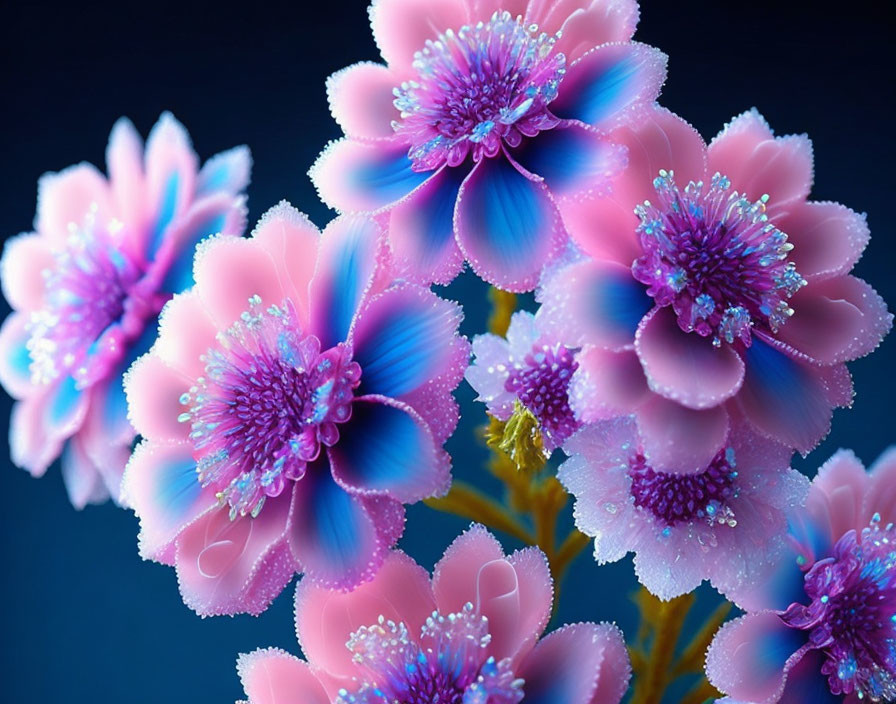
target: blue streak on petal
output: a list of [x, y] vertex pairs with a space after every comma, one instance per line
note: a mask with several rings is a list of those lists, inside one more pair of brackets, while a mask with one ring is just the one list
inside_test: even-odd
[[164, 240], [164, 235], [173, 218], [176, 211], [180, 179], [179, 173], [176, 170], [169, 178], [166, 184], [158, 215], [149, 249], [149, 256], [152, 257], [157, 253]]
[[527, 170], [544, 178], [549, 187], [561, 191], [572, 185], [583, 182], [589, 183], [596, 177], [601, 176], [606, 168], [609, 149], [599, 137], [574, 128], [559, 128], [539, 134], [535, 139], [530, 139], [515, 157]]
[[345, 572], [357, 566], [360, 559], [359, 549], [364, 543], [362, 533], [366, 528], [362, 526], [358, 512], [361, 510], [347, 493], [333, 481], [328, 471], [323, 470], [315, 481], [313, 508], [315, 514], [313, 518], [313, 528], [320, 553], [337, 562], [341, 572]]
[[172, 458], [157, 468], [157, 487], [158, 495], [156, 499], [157, 505], [174, 518], [185, 516], [200, 495], [202, 488], [196, 473], [196, 463], [189, 455], [181, 458]]
[[644, 286], [629, 275], [606, 276], [594, 281], [591, 299], [594, 313], [601, 320], [608, 321], [625, 333], [633, 335], [644, 316], [653, 307], [653, 302], [646, 292]]
[[[562, 98], [563, 104], [562, 108], [558, 108], [558, 115], [565, 118], [577, 119], [590, 124], [597, 124], [616, 113], [624, 104], [625, 91], [631, 86], [632, 81], [637, 80], [641, 63], [635, 57], [627, 55], [607, 66], [593, 66], [595, 72], [586, 79], [580, 79], [575, 86], [567, 86]], [[567, 99], [568, 94], [575, 96]]]
[[15, 344], [11, 345], [9, 352], [9, 363], [10, 369], [23, 379], [28, 379], [30, 376], [30, 366], [32, 361], [30, 353], [26, 345], [27, 337]]
[[82, 397], [82, 392], [77, 389], [75, 380], [68, 374], [59, 383], [52, 400], [49, 409], [49, 420], [52, 424], [57, 425], [67, 423]]
[[202, 222], [188, 235], [184, 236], [179, 249], [161, 285], [161, 290], [171, 293], [177, 293], [190, 288], [194, 285], [193, 272], [193, 258], [196, 246], [207, 237], [222, 232], [226, 222], [226, 213], [221, 213]]
[[386, 205], [404, 197], [431, 176], [431, 172], [417, 172], [412, 169], [412, 163], [405, 150], [398, 153], [393, 152], [382, 157], [359, 164], [353, 173], [349, 175], [355, 187], [373, 197], [380, 206]]

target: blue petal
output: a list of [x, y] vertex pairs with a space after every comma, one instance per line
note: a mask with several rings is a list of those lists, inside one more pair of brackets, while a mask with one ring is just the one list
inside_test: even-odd
[[314, 314], [313, 328], [326, 349], [346, 340], [351, 325], [362, 298], [373, 277], [376, 261], [380, 231], [373, 221], [366, 217], [338, 218], [328, 226], [323, 235], [317, 272], [312, 283], [312, 302]]
[[380, 158], [368, 160], [347, 175], [354, 183], [355, 187], [368, 193], [370, 197], [385, 205], [402, 198], [433, 175], [429, 172], [419, 172], [412, 169], [413, 162], [409, 159], [405, 150], [397, 152], [382, 152]]
[[843, 697], [832, 695], [826, 676], [822, 675], [821, 670], [824, 660], [824, 656], [820, 651], [810, 650], [788, 674], [787, 682], [778, 704], [838, 704], [844, 701]]
[[179, 249], [160, 287], [163, 292], [177, 293], [190, 288], [194, 285], [193, 272], [193, 263], [195, 248], [205, 238], [223, 231], [226, 223], [227, 213], [220, 213], [198, 224], [192, 232], [183, 234], [179, 240]]
[[75, 380], [70, 376], [66, 376], [59, 383], [50, 402], [48, 409], [48, 421], [55, 427], [64, 426], [70, 423], [80, 404], [82, 397], [82, 392], [76, 386]]
[[351, 420], [344, 428], [339, 443], [331, 449], [334, 471], [341, 481], [357, 489], [378, 492], [389, 492], [401, 500], [416, 500], [432, 493], [433, 473], [436, 468], [432, 443], [418, 422], [403, 410], [380, 403], [355, 402]]
[[608, 275], [593, 279], [589, 309], [596, 318], [617, 329], [626, 336], [633, 335], [644, 316], [653, 306], [653, 300], [646, 292], [645, 287], [626, 272], [618, 276]]
[[26, 335], [23, 339], [10, 347], [8, 362], [10, 370], [24, 380], [28, 380], [31, 376], [30, 367], [32, 361], [30, 353], [27, 347], [28, 336]]
[[510, 290], [519, 291], [533, 288], [542, 267], [553, 251], [556, 231], [559, 226], [556, 210], [543, 183], [533, 181], [524, 175], [508, 160], [499, 156], [481, 161], [466, 180], [458, 202], [456, 221], [458, 241], [476, 272], [489, 282]]
[[807, 642], [806, 632], [788, 627], [781, 621], [781, 627], [773, 631], [764, 631], [755, 643], [751, 644], [750, 652], [753, 656], [749, 671], [755, 674], [756, 678], [764, 680], [777, 676], [784, 668], [786, 661]]

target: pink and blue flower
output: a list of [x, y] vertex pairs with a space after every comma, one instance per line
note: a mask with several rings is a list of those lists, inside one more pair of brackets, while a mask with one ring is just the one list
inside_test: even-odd
[[192, 258], [198, 242], [213, 234], [241, 235], [245, 225], [243, 191], [249, 182], [250, 156], [245, 146], [217, 155], [200, 167], [185, 129], [167, 112], [158, 121], [144, 146], [132, 124], [124, 118], [113, 127], [106, 155], [108, 178], [86, 162], [40, 179], [34, 232], [8, 240], [1, 263], [3, 292], [13, 311], [0, 330], [0, 383], [17, 400], [10, 424], [11, 459], [37, 477], [60, 455], [62, 472], [71, 501], [77, 507], [119, 496], [121, 477], [136, 435], [127, 417], [122, 378], [130, 363], [149, 348], [155, 338], [158, 315], [167, 299], [192, 285]]
[[150, 352], [135, 363], [125, 381], [131, 417], [144, 439], [128, 465], [122, 491], [141, 521], [140, 546], [142, 556], [176, 567], [184, 601], [201, 614], [261, 612], [298, 571], [319, 583], [346, 590], [373, 577], [404, 528], [404, 504], [448, 491], [451, 460], [441, 446], [454, 429], [459, 415], [452, 394], [468, 362], [469, 344], [456, 333], [462, 316], [459, 307], [414, 284], [394, 283], [384, 236], [374, 221], [361, 217], [336, 218], [321, 234], [305, 217], [283, 202], [264, 215], [249, 239], [212, 238], [199, 249], [194, 266], [196, 287], [170, 301], [162, 312], [158, 339]]
[[551, 613], [553, 589], [548, 563], [540, 550], [532, 547], [506, 556], [497, 540], [481, 526], [473, 526], [448, 548], [432, 576], [402, 552], [392, 552], [375, 578], [350, 593], [333, 592], [303, 581], [296, 592], [296, 629], [306, 661], [274, 648], [239, 656], [238, 669], [250, 704], [272, 704], [289, 700], [309, 704], [433, 704], [618, 704], [627, 690], [630, 666], [621, 632], [611, 624], [580, 623], [561, 628], [540, 638]]
[[698, 133], [678, 117], [656, 106], [649, 117], [634, 127], [620, 127], [610, 137], [628, 147], [629, 165], [607, 197], [560, 204], [567, 227], [589, 258], [547, 272], [540, 295], [546, 319], [556, 324], [552, 332], [583, 348], [573, 386], [573, 406], [582, 422], [635, 414], [651, 462], [659, 468], [698, 472], [720, 451], [734, 419], [742, 417], [762, 435], [806, 454], [829, 430], [834, 408], [850, 405], [854, 393], [847, 363], [873, 351], [891, 328], [893, 318], [874, 288], [849, 273], [869, 241], [865, 217], [837, 204], [807, 201], [813, 174], [812, 146], [806, 136], [777, 137], [755, 109], [734, 119], [707, 147]]
[[478, 275], [501, 288], [516, 291], [533, 290], [542, 267], [564, 249], [569, 239], [557, 204], [565, 200], [590, 198], [605, 191], [610, 180], [625, 164], [625, 150], [605, 135], [616, 126], [635, 119], [656, 99], [665, 77], [666, 56], [650, 47], [630, 41], [637, 21], [637, 4], [628, 0], [580, 0], [559, 4], [537, 2], [475, 2], [471, 0], [376, 0], [370, 9], [373, 32], [386, 64], [359, 63], [332, 76], [327, 87], [332, 111], [348, 137], [330, 145], [310, 171], [324, 201], [341, 212], [376, 213], [388, 226], [391, 247], [405, 276], [424, 283], [452, 281], [467, 260]]
[[715, 638], [707, 656], [707, 673], [712, 684], [731, 697], [721, 701], [762, 704], [889, 702], [896, 700], [896, 526], [896, 453], [891, 448], [868, 472], [851, 452], [839, 451], [823, 466], [813, 482], [805, 508], [792, 512], [788, 533], [789, 549], [770, 569], [762, 570], [754, 588], [740, 595], [738, 601], [748, 614], [725, 625]]

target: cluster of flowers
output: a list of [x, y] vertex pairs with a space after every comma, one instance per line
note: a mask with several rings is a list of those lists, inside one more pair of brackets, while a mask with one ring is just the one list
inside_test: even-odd
[[[243, 238], [250, 159], [245, 147], [224, 152], [200, 167], [184, 128], [164, 114], [144, 145], [129, 121], [114, 126], [107, 153], [108, 178], [86, 163], [41, 179], [34, 231], [8, 241], [2, 259], [3, 292], [14, 311], [0, 331], [0, 382], [18, 400], [11, 421], [12, 459], [37, 477], [58, 457], [73, 505], [112, 499], [137, 512], [142, 557], [174, 566], [185, 603], [202, 615], [262, 612], [298, 572], [296, 627], [307, 662], [273, 649], [241, 657], [239, 668], [250, 702], [534, 704], [606, 704], [623, 699], [631, 670], [621, 634], [614, 626], [585, 623], [564, 627], [539, 640], [552, 609], [552, 580], [544, 555], [534, 547], [506, 557], [495, 537], [476, 525], [450, 546], [432, 576], [394, 547], [404, 528], [404, 505], [447, 492], [451, 461], [443, 446], [459, 420], [452, 393], [465, 376], [495, 418], [506, 421], [520, 405], [537, 419], [546, 452], [565, 453], [557, 477], [575, 498], [575, 524], [595, 541], [595, 559], [607, 563], [634, 551], [637, 577], [664, 600], [691, 591], [705, 579], [748, 613], [722, 629], [708, 653], [707, 676], [733, 703], [894, 701], [896, 685], [896, 454], [887, 454], [869, 474], [848, 452], [832, 457], [812, 483], [788, 466], [794, 451], [809, 452], [829, 430], [833, 409], [853, 401], [848, 362], [873, 351], [890, 329], [892, 317], [873, 288], [849, 273], [870, 238], [864, 217], [836, 203], [808, 201], [813, 169], [811, 144], [805, 136], [777, 137], [755, 109], [735, 118], [708, 144], [686, 121], [656, 104], [667, 67], [662, 52], [631, 40], [639, 17], [635, 0], [376, 0], [369, 15], [384, 63], [360, 63], [333, 75], [327, 86], [332, 112], [347, 137], [328, 146], [310, 172], [323, 200], [341, 213], [321, 231], [286, 202], [271, 208]], [[501, 290], [536, 291], [537, 313], [514, 313], [506, 338], [485, 334], [468, 343], [458, 332], [461, 308], [430, 291], [458, 275], [465, 265]]]

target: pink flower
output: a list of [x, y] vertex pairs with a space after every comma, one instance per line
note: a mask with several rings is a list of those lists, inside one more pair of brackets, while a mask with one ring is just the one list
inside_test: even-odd
[[325, 585], [346, 589], [371, 578], [404, 528], [403, 504], [445, 492], [450, 482], [450, 459], [440, 446], [454, 430], [458, 415], [452, 394], [468, 361], [469, 344], [456, 333], [462, 315], [458, 306], [412, 284], [392, 284], [382, 232], [366, 218], [337, 218], [321, 233], [285, 201], [263, 216], [250, 239], [214, 238], [203, 244], [194, 263], [196, 287], [172, 299], [162, 312], [159, 335], [151, 351], [135, 363], [125, 381], [131, 418], [144, 440], [136, 449], [125, 475], [122, 492], [141, 520], [140, 547], [142, 556], [176, 567], [184, 602], [201, 614], [261, 612], [299, 570]]
[[574, 385], [574, 408], [584, 421], [635, 413], [651, 462], [661, 468], [700, 469], [720, 450], [732, 417], [743, 416], [761, 434], [806, 453], [829, 431], [833, 408], [850, 404], [854, 393], [846, 363], [872, 351], [891, 328], [892, 317], [873, 288], [849, 274], [869, 239], [865, 218], [838, 204], [806, 201], [812, 180], [812, 148], [807, 136], [776, 137], [755, 109], [732, 120], [708, 147], [688, 123], [658, 107], [650, 117], [634, 128], [622, 127], [610, 136], [629, 147], [629, 165], [607, 198], [563, 203], [563, 215], [571, 233], [591, 258], [547, 275], [541, 297], [551, 319], [560, 319], [566, 339], [586, 345]]
[[375, 0], [370, 11], [373, 32], [386, 64], [359, 63], [332, 75], [328, 85], [331, 110], [348, 137], [329, 146], [310, 172], [323, 200], [340, 211], [377, 213], [388, 226], [391, 247], [404, 274], [423, 283], [452, 281], [467, 260], [479, 276], [509, 291], [532, 290], [543, 266], [563, 249], [569, 239], [556, 204], [599, 194], [625, 163], [625, 152], [605, 134], [641, 113], [657, 96], [665, 77], [666, 56], [651, 47], [630, 41], [639, 14], [635, 0], [570, 0], [551, 4], [537, 0]]
[[122, 474], [136, 435], [127, 418], [122, 376], [132, 361], [149, 348], [155, 338], [157, 315], [171, 295], [192, 286], [192, 258], [196, 244], [210, 234], [240, 235], [245, 227], [244, 198], [241, 193], [249, 182], [250, 156], [245, 146], [212, 157], [201, 169], [185, 129], [167, 112], [154, 127], [145, 147], [130, 121], [121, 118], [113, 128], [106, 154], [109, 178], [85, 162], [40, 178], [34, 232], [8, 240], [1, 261], [3, 293], [13, 310], [0, 331], [0, 383], [16, 401], [10, 424], [10, 445], [13, 462], [40, 477], [60, 454], [63, 478], [74, 507], [118, 497]]
[[398, 701], [409, 704], [455, 703], [482, 704], [618, 704], [626, 691], [631, 668], [621, 633], [614, 625], [586, 623], [565, 626], [538, 640], [551, 614], [552, 582], [545, 556], [535, 547], [505, 556], [498, 541], [483, 527], [475, 525], [451, 544], [432, 576], [402, 552], [392, 552], [375, 579], [350, 593], [335, 593], [303, 581], [296, 593], [296, 630], [307, 663], [279, 650], [261, 650], [239, 657], [238, 668], [250, 704], [298, 703], [307, 704], [384, 704]]
[[868, 472], [851, 452], [839, 450], [820, 470], [812, 484], [806, 506], [791, 515], [789, 537], [791, 548], [770, 570], [764, 570], [754, 589], [742, 595], [739, 603], [749, 614], [726, 624], [716, 636], [707, 655], [707, 674], [712, 684], [732, 697], [721, 701], [759, 703], [896, 702], [896, 526], [896, 450], [890, 448]]
[[594, 557], [601, 563], [617, 561], [630, 552], [635, 552], [634, 565], [639, 581], [656, 596], [666, 600], [695, 590], [705, 578], [730, 597], [747, 587], [761, 566], [784, 549], [785, 511], [804, 502], [809, 481], [788, 466], [791, 453], [779, 444], [763, 439], [745, 427], [733, 429], [722, 451], [698, 473], [688, 474], [656, 471], [646, 459], [634, 419], [626, 418], [586, 426], [563, 446], [571, 456], [558, 470], [558, 478], [575, 497], [574, 517], [578, 529], [595, 539]]
[[517, 400], [535, 415], [539, 422], [546, 451], [550, 452], [559, 447], [580, 427], [570, 407], [568, 393], [570, 380], [577, 367], [573, 351], [562, 342], [541, 332], [539, 318], [527, 312], [513, 313], [506, 339], [493, 334], [478, 335], [473, 342], [474, 363], [466, 370], [466, 378], [494, 417], [504, 421], [510, 418]]

